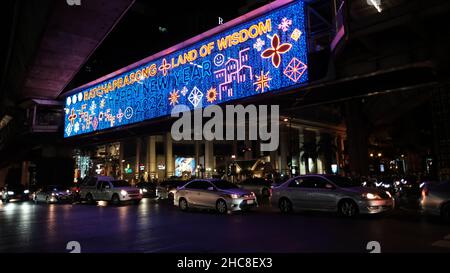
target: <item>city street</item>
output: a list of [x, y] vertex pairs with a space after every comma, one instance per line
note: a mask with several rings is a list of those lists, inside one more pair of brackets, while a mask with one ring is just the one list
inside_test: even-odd
[[258, 252], [283, 253], [314, 252], [369, 252], [366, 248], [368, 241], [378, 241], [381, 246], [381, 252], [450, 252], [450, 228], [438, 219], [421, 216], [411, 210], [398, 209], [387, 215], [373, 216], [362, 216], [355, 219], [345, 219], [330, 213], [298, 213], [283, 215], [266, 204], [253, 211], [228, 215], [219, 215], [213, 212], [199, 211], [182, 212], [167, 202], [144, 198], [139, 205], [114, 206], [77, 204], [48, 205], [31, 202], [0, 204], [0, 252], [69, 252], [66, 248], [68, 241], [78, 241], [81, 246], [81, 252], [143, 252], [147, 253], [198, 252], [202, 253], [233, 252], [241, 253]]

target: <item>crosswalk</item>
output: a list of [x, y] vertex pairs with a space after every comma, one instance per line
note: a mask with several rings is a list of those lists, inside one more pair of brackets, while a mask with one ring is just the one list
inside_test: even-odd
[[437, 247], [450, 248], [450, 234], [449, 234], [445, 236], [443, 240], [439, 240], [433, 243], [432, 246]]

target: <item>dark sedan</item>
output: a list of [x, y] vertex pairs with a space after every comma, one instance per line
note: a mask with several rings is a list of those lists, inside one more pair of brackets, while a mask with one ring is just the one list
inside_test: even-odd
[[136, 187], [142, 190], [143, 197], [156, 197], [156, 183], [150, 182], [141, 182], [136, 184]]
[[9, 185], [5, 186], [1, 192], [1, 198], [4, 203], [6, 203], [10, 201], [26, 201], [30, 200], [30, 192], [28, 188], [27, 189], [24, 185], [18, 184], [20, 185]]

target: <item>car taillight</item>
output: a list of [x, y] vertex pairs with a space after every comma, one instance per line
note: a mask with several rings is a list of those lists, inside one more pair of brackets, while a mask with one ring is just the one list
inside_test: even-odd
[[428, 196], [429, 191], [428, 188], [424, 187], [422, 190], [422, 195], [423, 197]]

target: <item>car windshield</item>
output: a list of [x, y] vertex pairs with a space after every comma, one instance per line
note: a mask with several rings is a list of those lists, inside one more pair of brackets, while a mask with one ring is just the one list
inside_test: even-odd
[[239, 188], [236, 185], [230, 182], [223, 180], [214, 180], [210, 182], [215, 185], [217, 188], [222, 189], [230, 189]]
[[114, 187], [129, 187], [130, 185], [127, 181], [123, 180], [115, 180], [110, 182], [112, 183]]
[[345, 188], [354, 187], [359, 187], [360, 185], [359, 183], [350, 179], [350, 178], [338, 176], [328, 176], [327, 178], [337, 185], [339, 187]]

